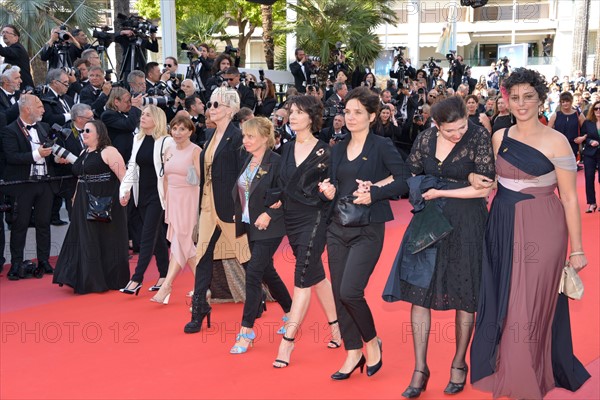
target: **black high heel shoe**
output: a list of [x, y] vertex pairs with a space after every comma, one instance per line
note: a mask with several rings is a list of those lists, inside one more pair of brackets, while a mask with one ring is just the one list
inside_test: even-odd
[[366, 359], [364, 355], [362, 353], [361, 358], [352, 370], [348, 373], [343, 373], [339, 371], [338, 371], [330, 376], [334, 380], [343, 380], [348, 379], [357, 368], [360, 368], [360, 373], [363, 373], [364, 367], [366, 363]]
[[[335, 349], [340, 348], [342, 344], [341, 341], [341, 339], [339, 342], [333, 339], [328, 342], [327, 347], [331, 349]], [[339, 324], [339, 321], [337, 320], [333, 321], [328, 321], [328, 325], [331, 326], [336, 325], [334, 324]], [[339, 332], [339, 328], [338, 326], [338, 330]]]
[[584, 212], [587, 213], [592, 213], [596, 211], [597, 209], [597, 205], [595, 204], [591, 204], [587, 207], [589, 208]]
[[378, 344], [380, 351], [380, 358], [379, 362], [372, 366], [367, 366], [367, 376], [372, 376], [378, 372], [382, 366], [382, 343], [381, 339], [377, 338]]
[[463, 381], [460, 383], [455, 383], [450, 380], [444, 391], [444, 393], [453, 395], [461, 392], [465, 389], [464, 388], [466, 382], [468, 371], [468, 365], [463, 366], [465, 367], [455, 367], [453, 366], [450, 368], [462, 371], [465, 373], [465, 377]]
[[125, 288], [120, 289], [120, 292], [130, 295], [136, 294], [134, 295], [138, 296], [139, 294], [139, 292], [142, 287], [142, 283], [138, 283], [136, 287], [132, 288], [129, 288], [130, 284], [135, 281], [129, 281]]
[[416, 387], [408, 386], [404, 392], [402, 394], [403, 397], [408, 398], [415, 398], [419, 397], [422, 392], [425, 391], [427, 386], [430, 375], [430, 373], [428, 369], [425, 370], [425, 371], [417, 370], [415, 368], [414, 372], [422, 373], [425, 377], [421, 386], [422, 387]]
[[209, 304], [206, 300], [206, 295], [202, 296], [195, 293], [192, 298], [192, 314], [191, 321], [185, 325], [184, 330], [185, 333], [195, 333], [200, 332], [204, 318], [206, 317], [207, 321], [207, 327], [210, 328], [211, 324], [211, 312], [212, 310]]
[[[280, 359], [276, 359], [273, 364], [273, 367], [279, 369], [284, 368], [289, 366], [289, 361], [285, 361]], [[285, 336], [285, 333], [282, 337], [285, 341], [293, 343], [295, 340], [295, 338], [290, 338]], [[282, 365], [275, 365], [275, 363], [278, 363]], [[293, 347], [292, 350], [293, 352]]]

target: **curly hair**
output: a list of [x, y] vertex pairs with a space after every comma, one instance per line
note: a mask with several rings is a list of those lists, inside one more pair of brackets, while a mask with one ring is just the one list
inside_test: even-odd
[[513, 86], [521, 84], [529, 84], [534, 88], [542, 102], [546, 100], [548, 89], [547, 83], [545, 77], [537, 71], [521, 67], [513, 70], [511, 74], [502, 82], [502, 87], [505, 88], [508, 94]]
[[322, 126], [323, 104], [320, 100], [313, 96], [298, 95], [288, 98], [286, 105], [290, 107], [294, 104], [300, 110], [308, 114], [311, 121], [310, 129], [312, 133], [319, 132]]

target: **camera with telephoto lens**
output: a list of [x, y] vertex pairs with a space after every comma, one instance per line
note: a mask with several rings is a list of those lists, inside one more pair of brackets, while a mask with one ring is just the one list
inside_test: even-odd
[[92, 36], [97, 39], [100, 46], [107, 48], [113, 43], [115, 38], [115, 34], [108, 32], [113, 29], [107, 25], [99, 27], [94, 25], [94, 29], [92, 32]]
[[26, 279], [35, 277], [35, 278], [39, 279], [43, 278], [45, 272], [44, 267], [35, 263], [30, 260], [24, 260], [19, 266], [17, 272], [20, 279]]
[[44, 147], [51, 147], [53, 155], [57, 158], [61, 158], [67, 161], [71, 164], [73, 164], [77, 161], [78, 157], [63, 147], [57, 144], [56, 142], [60, 137], [65, 142], [72, 133], [73, 132], [69, 129], [61, 126], [55, 123], [51, 128], [50, 136], [52, 139], [48, 142], [44, 144]]
[[223, 53], [228, 54], [230, 55], [235, 54], [239, 52], [239, 49], [237, 48], [232, 47], [234, 46], [227, 45]]
[[321, 62], [321, 58], [317, 56], [307, 56], [308, 61], [313, 62]]
[[68, 75], [73, 75], [75, 78], [80, 79], [81, 75], [81, 73], [79, 69], [75, 67], [62, 67], [61, 69]]
[[158, 31], [158, 27], [142, 17], [135, 15], [131, 15], [127, 16], [120, 13], [116, 16], [120, 23], [123, 30], [131, 30], [134, 34], [130, 39], [131, 41], [135, 41], [139, 38], [140, 39], [145, 39]]
[[422, 122], [424, 121], [423, 111], [422, 110], [422, 106], [420, 106], [415, 112], [414, 116], [413, 117], [413, 123]]

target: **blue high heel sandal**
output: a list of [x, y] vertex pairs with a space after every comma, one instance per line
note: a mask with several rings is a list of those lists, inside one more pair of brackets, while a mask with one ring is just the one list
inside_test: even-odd
[[289, 321], [289, 317], [286, 315], [285, 314], [282, 318], [282, 320], [284, 324], [284, 326], [280, 327], [278, 331], [277, 330], [277, 334], [281, 335], [285, 335], [286, 331], [285, 324], [286, 323]]
[[243, 333], [245, 334], [239, 333], [236, 337], [236, 342], [239, 342], [242, 338], [248, 341], [248, 345], [249, 346], [245, 347], [239, 345], [235, 345], [230, 349], [230, 353], [233, 354], [242, 354], [246, 352], [247, 352], [248, 348], [252, 346], [253, 346], [253, 342], [256, 337], [256, 335], [254, 331], [249, 332], [251, 333]]

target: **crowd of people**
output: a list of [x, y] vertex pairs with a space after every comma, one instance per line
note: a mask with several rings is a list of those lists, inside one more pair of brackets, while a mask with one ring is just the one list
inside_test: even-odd
[[[82, 294], [112, 290], [138, 296], [153, 256], [159, 273], [151, 301], [168, 305], [176, 277], [187, 264], [195, 275], [190, 320], [183, 328], [186, 333], [199, 333], [212, 314], [211, 287], [215, 260], [234, 260], [245, 276], [241, 328], [229, 352], [244, 355], [257, 337], [253, 328], [269, 294], [282, 309], [281, 341], [272, 367], [285, 368], [291, 364], [296, 337], [307, 312], [314, 289], [331, 330], [330, 350], [345, 347], [346, 359], [330, 378], [347, 380], [357, 368], [371, 377], [383, 367], [383, 344], [364, 293], [384, 247], [385, 223], [395, 218], [389, 201], [409, 197], [414, 214], [399, 246], [383, 295], [384, 300], [410, 302], [416, 367], [403, 396], [414, 399], [424, 391], [431, 376], [427, 361], [431, 310], [455, 310], [457, 350], [449, 364], [449, 382], [443, 393], [456, 395], [464, 389], [469, 373], [475, 386], [499, 396], [540, 399], [556, 385], [575, 391], [590, 377], [572, 353], [567, 297], [556, 292], [566, 259], [578, 272], [586, 266], [576, 188], [577, 156], [585, 166], [587, 213], [597, 209], [594, 179], [600, 165], [600, 106], [594, 80], [566, 82], [556, 99], [556, 86], [535, 71], [519, 68], [499, 76], [497, 68], [475, 83], [458, 55], [447, 83], [438, 65], [416, 70], [408, 60], [398, 59], [389, 75], [399, 78], [380, 88], [370, 69], [358, 68], [351, 72], [341, 50], [329, 68], [329, 83], [322, 87], [314, 81], [315, 63], [299, 48], [290, 69], [296, 82], [279, 102], [272, 81], [240, 72], [230, 53], [216, 54], [206, 44], [187, 46], [195, 58], [185, 78], [177, 75], [177, 58], [131, 70], [118, 86], [106, 79], [97, 51], [79, 42], [75, 74], [50, 65], [43, 91], [23, 87], [29, 66], [0, 65], [0, 166], [9, 210], [11, 266], [7, 276], [10, 281], [29, 277], [23, 255], [27, 230], [33, 220], [36, 233], [37, 261], [43, 273], [54, 273], [53, 282]], [[65, 201], [71, 221], [54, 270], [49, 263], [50, 226]], [[296, 259], [291, 294], [272, 260], [285, 235]], [[534, 340], [513, 341], [503, 331], [534, 321], [536, 329], [525, 334]], [[528, 242], [543, 246], [535, 261], [513, 256]], [[129, 270], [130, 250], [139, 253], [133, 275]], [[6, 24], [2, 36], [19, 36], [17, 29]], [[544, 110], [557, 102], [561, 105], [547, 119]], [[327, 246], [329, 279], [321, 259]], [[489, 211], [486, 200], [493, 189], [497, 191]], [[473, 337], [469, 371], [467, 350]], [[576, 363], [577, 368], [566, 368], [564, 362]], [[71, 32], [75, 43], [82, 32]]]

